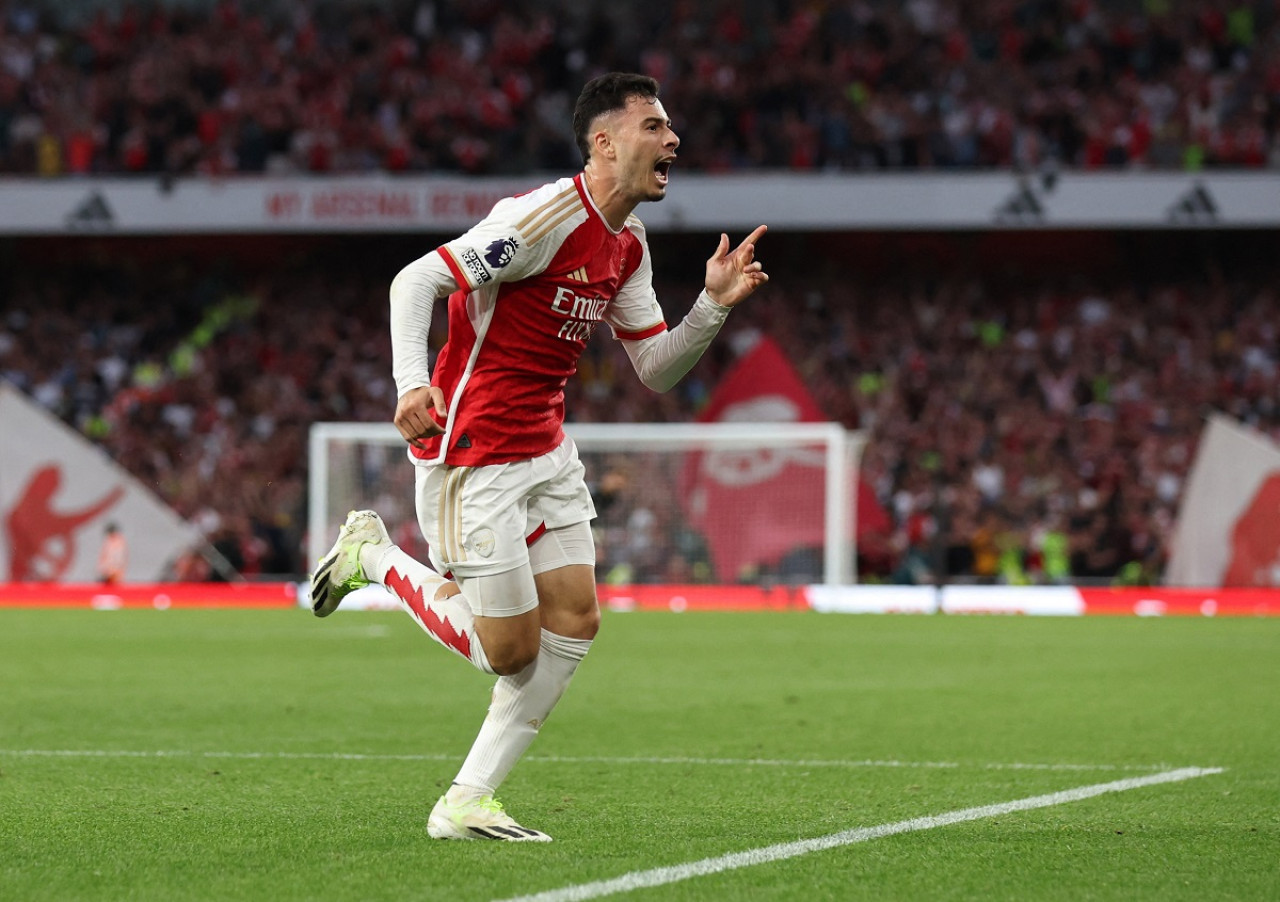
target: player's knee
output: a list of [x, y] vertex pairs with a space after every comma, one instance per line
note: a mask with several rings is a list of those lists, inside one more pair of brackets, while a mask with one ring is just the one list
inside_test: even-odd
[[594, 639], [599, 630], [601, 619], [600, 611], [598, 606], [593, 605], [590, 609], [581, 613], [577, 619], [577, 628], [573, 635], [574, 638], [587, 639]]
[[539, 653], [541, 635], [538, 626], [538, 615], [536, 610], [517, 617], [492, 619], [477, 618], [477, 633], [481, 641], [490, 667], [499, 675], [513, 675], [521, 672], [532, 663]]
[[538, 647], [529, 648], [523, 645], [508, 645], [494, 649], [493, 653], [488, 653], [488, 661], [495, 673], [501, 676], [514, 675], [520, 673], [536, 659], [538, 651]]
[[540, 601], [541, 626], [554, 634], [572, 638], [589, 640], [594, 638], [600, 627], [600, 611], [596, 591], [593, 567], [569, 565], [538, 574], [537, 583]]
[[593, 600], [591, 604], [576, 605], [571, 607], [554, 607], [550, 605], [544, 605], [541, 610], [543, 629], [561, 636], [572, 638], [589, 640], [594, 639], [599, 629], [601, 618], [598, 605]]

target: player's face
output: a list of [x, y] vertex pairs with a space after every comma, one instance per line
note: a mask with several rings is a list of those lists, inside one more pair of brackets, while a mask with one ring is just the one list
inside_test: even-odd
[[660, 101], [655, 98], [633, 96], [628, 99], [626, 108], [618, 114], [610, 129], [617, 152], [617, 174], [620, 187], [637, 202], [661, 200], [665, 195], [670, 169], [680, 142]]

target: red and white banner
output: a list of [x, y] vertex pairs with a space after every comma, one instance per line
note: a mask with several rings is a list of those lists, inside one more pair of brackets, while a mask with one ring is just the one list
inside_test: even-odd
[[91, 443], [11, 387], [0, 382], [0, 582], [91, 583], [98, 579], [98, 560], [108, 524], [117, 524], [127, 547], [124, 583], [160, 580], [172, 559], [199, 540], [199, 533]]
[[[786, 586], [655, 584], [616, 585], [602, 584], [597, 588], [601, 607], [618, 612], [634, 610], [688, 612], [727, 611], [805, 611], [851, 614], [1002, 615], [1065, 617], [1090, 616], [1131, 616], [1280, 617], [1280, 589], [1199, 589], [1189, 588], [968, 585], [920, 586], [878, 585], [812, 585]], [[394, 610], [402, 607], [391, 593], [377, 585], [358, 590], [345, 598], [341, 610]], [[298, 586], [298, 605], [310, 607], [305, 584]], [[0, 607], [5, 591], [0, 586]]]
[[939, 600], [937, 587], [929, 585], [884, 585], [865, 584], [861, 585], [811, 585], [804, 588], [810, 608], [819, 613], [877, 614], [933, 614], [938, 612]]
[[1259, 588], [1226, 588], [1214, 589], [1144, 587], [1140, 588], [1082, 588], [1078, 590], [1084, 605], [1083, 613], [1090, 615], [1185, 616], [1220, 616], [1265, 617], [1280, 616], [1280, 593], [1273, 589]]
[[[1280, 615], [1280, 589], [1203, 589], [1148, 587], [1099, 588], [982, 586], [880, 586], [872, 585], [732, 586], [665, 584], [643, 585], [602, 585], [597, 589], [601, 606], [611, 612], [640, 611], [703, 612], [758, 611], [864, 614], [934, 614], [963, 615], [1275, 617]], [[307, 582], [297, 583], [162, 583], [108, 587], [94, 584], [0, 583], [0, 608], [91, 608], [95, 610], [213, 608], [310, 608]], [[339, 611], [388, 611], [402, 608], [394, 596], [380, 586], [370, 586], [348, 595]]]
[[[1280, 592], [1268, 589], [1226, 588], [1213, 589], [1148, 587], [1000, 586], [949, 585], [938, 588], [938, 610], [945, 614], [1004, 614], [1038, 616], [1131, 615], [1141, 616], [1280, 616]], [[859, 587], [850, 587], [855, 594]]]
[[1212, 415], [1202, 435], [1182, 499], [1165, 582], [1177, 586], [1280, 586], [1280, 447], [1264, 435], [1222, 415]]
[[662, 584], [611, 585], [603, 584], [598, 587], [598, 595], [601, 606], [614, 611], [651, 610], [668, 610], [676, 612], [698, 611], [807, 610], [810, 605], [808, 594], [809, 586], [733, 586]]
[[[772, 566], [797, 549], [821, 549], [824, 544], [824, 452], [818, 447], [781, 447], [744, 450], [718, 450], [689, 454], [681, 486], [690, 525], [706, 536], [717, 581], [737, 583], [745, 571], [757, 566]], [[764, 337], [734, 364], [717, 386], [709, 404], [697, 419], [702, 422], [807, 423], [827, 420], [795, 370], [773, 341]], [[888, 519], [873, 493], [858, 482], [856, 531], [860, 540], [868, 531], [887, 531]]]
[[192, 608], [292, 608], [300, 605], [301, 588], [295, 583], [243, 583], [144, 583], [110, 586], [74, 583], [0, 583], [0, 608], [89, 608], [102, 611], [126, 609], [147, 609], [162, 610]]
[[1025, 586], [947, 585], [939, 588], [938, 610], [946, 614], [1008, 614], [1058, 616], [1079, 616], [1086, 613], [1086, 604], [1080, 590], [1071, 586]]

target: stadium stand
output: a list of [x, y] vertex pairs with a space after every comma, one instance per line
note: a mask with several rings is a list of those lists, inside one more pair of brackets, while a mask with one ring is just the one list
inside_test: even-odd
[[85, 173], [300, 173], [441, 171], [500, 173], [572, 169], [578, 159], [565, 123], [578, 86], [594, 73], [615, 68], [643, 71], [666, 83], [665, 100], [685, 135], [681, 167], [711, 171], [753, 168], [856, 170], [936, 168], [1124, 168], [1275, 167], [1280, 163], [1280, 30], [1274, 2], [999, 0], [804, 4], [754, 0], [739, 3], [471, 2], [251, 4], [228, 0], [179, 4], [26, 3], [0, 5], [0, 172], [53, 175]]
[[[585, 78], [609, 68], [639, 69], [659, 78], [683, 139], [679, 167], [697, 171], [978, 169], [1176, 169], [1280, 167], [1280, 22], [1274, 2], [998, 0], [799, 4], [753, 0], [737, 3], [474, 2], [117, 4], [0, 2], [0, 174], [23, 177], [573, 171], [579, 162], [566, 126], [572, 98]], [[734, 313], [732, 333], [766, 332], [781, 343], [831, 418], [871, 434], [864, 474], [895, 521], [893, 533], [862, 547], [862, 578], [889, 580], [1155, 580], [1161, 572], [1170, 527], [1205, 410], [1219, 408], [1276, 436], [1279, 430], [1275, 280], [1258, 267], [1276, 256], [1275, 236], [1189, 232], [1183, 237], [1033, 235], [1015, 252], [973, 236], [797, 236], [770, 260], [772, 301]], [[388, 275], [434, 244], [430, 237], [13, 239], [1, 246], [0, 374], [96, 441], [201, 528], [243, 575], [302, 573], [305, 431], [318, 420], [386, 420], [393, 405], [384, 299]], [[670, 395], [642, 390], [614, 343], [598, 337], [570, 389], [569, 410], [580, 420], [684, 421], [693, 417], [732, 356], [731, 335]], [[705, 249], [662, 235], [660, 291], [673, 321], [697, 289], [664, 274], [698, 272]], [[195, 557], [175, 577], [217, 577]], [[659, 566], [636, 576], [663, 579]]]
[[[894, 519], [894, 532], [864, 546], [859, 569], [864, 580], [1151, 581], [1160, 576], [1170, 527], [1206, 411], [1219, 409], [1280, 438], [1277, 296], [1263, 262], [1275, 256], [1275, 234], [1181, 237], [1024, 235], [1022, 249], [965, 235], [803, 236], [772, 264], [771, 302], [737, 310], [723, 339], [679, 388], [661, 396], [642, 388], [616, 341], [597, 335], [569, 392], [568, 409], [581, 421], [687, 421], [694, 417], [741, 340], [756, 331], [770, 335], [785, 349], [828, 416], [871, 435], [863, 472]], [[340, 236], [153, 240], [99, 237], [20, 244], [24, 266], [4, 266], [0, 287], [8, 298], [0, 328], [0, 375], [91, 437], [202, 529], [244, 575], [303, 573], [306, 431], [313, 420], [387, 420], [394, 405], [385, 301], [387, 274], [422, 250], [423, 239]], [[673, 322], [698, 287], [661, 276], [694, 273], [705, 248], [690, 236], [654, 236], [662, 265], [658, 286]], [[648, 550], [655, 563], [674, 557], [671, 534]], [[673, 572], [658, 565], [636, 569], [637, 579], [662, 580]], [[210, 576], [194, 558], [186, 577]], [[813, 269], [806, 260], [844, 260]]]

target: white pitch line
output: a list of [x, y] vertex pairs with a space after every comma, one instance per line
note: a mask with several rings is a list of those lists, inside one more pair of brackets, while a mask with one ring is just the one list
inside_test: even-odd
[[[842, 768], [954, 769], [971, 768], [990, 770], [1081, 771], [1147, 772], [1169, 768], [1169, 764], [1137, 765], [1003, 762], [977, 763], [859, 759], [846, 760], [810, 759], [719, 758], [679, 756], [633, 756], [629, 757], [530, 755], [521, 760], [531, 763], [556, 763], [579, 764], [762, 767]], [[22, 757], [149, 758], [193, 758], [245, 760], [443, 761], [456, 760], [459, 755], [442, 753], [382, 754], [327, 752], [254, 752], [167, 750], [0, 749], [0, 756]]]
[[455, 760], [460, 756], [442, 753], [434, 754], [392, 754], [273, 752], [236, 752], [169, 750], [42, 750], [38, 749], [12, 750], [0, 749], [0, 756], [22, 757], [109, 758], [187, 758], [253, 760], [299, 760], [402, 761], [442, 761]]
[[672, 757], [656, 756], [611, 757], [605, 756], [538, 756], [534, 755], [522, 760], [550, 763], [656, 764], [729, 766], [734, 767], [761, 766], [770, 767], [948, 769], [960, 769], [968, 767], [991, 770], [1096, 771], [1132, 771], [1149, 772], [1168, 768], [1169, 764], [1139, 765], [1004, 762], [969, 764], [958, 762], [932, 761], [907, 761], [888, 759], [848, 759], [844, 760], [814, 759], [710, 758], [679, 756]]
[[996, 804], [965, 809], [871, 827], [853, 829], [818, 838], [774, 845], [678, 865], [628, 873], [613, 879], [570, 886], [506, 899], [499, 902], [576, 902], [684, 881], [693, 878], [777, 861], [902, 833], [924, 830], [1016, 812], [1048, 807], [1152, 785], [1177, 782], [1223, 772], [1224, 768], [1185, 768], [1100, 784], [1088, 785], [1053, 793]]

